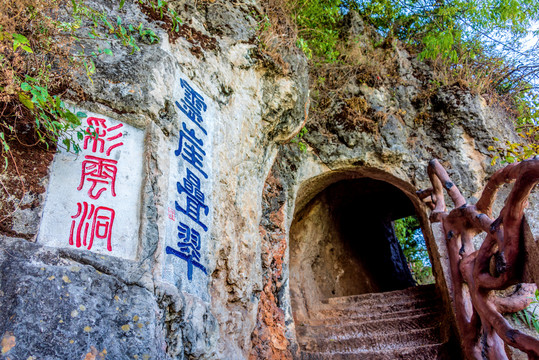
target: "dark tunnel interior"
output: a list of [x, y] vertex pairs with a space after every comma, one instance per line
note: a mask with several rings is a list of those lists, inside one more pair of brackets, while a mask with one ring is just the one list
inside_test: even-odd
[[415, 214], [414, 206], [404, 192], [387, 182], [365, 178], [338, 181], [324, 189], [296, 214], [290, 230], [290, 285], [293, 307], [305, 309], [317, 301], [332, 297], [396, 290], [414, 286], [415, 282], [409, 269], [405, 257], [394, 232], [392, 221]]

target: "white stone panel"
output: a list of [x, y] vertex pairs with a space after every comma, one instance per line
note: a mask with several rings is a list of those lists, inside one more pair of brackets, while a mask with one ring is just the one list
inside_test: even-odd
[[78, 249], [132, 260], [136, 260], [139, 240], [141, 186], [143, 175], [143, 166], [144, 132], [131, 126], [102, 115], [85, 112], [89, 117], [83, 120], [81, 128], [85, 130], [89, 127], [88, 121], [99, 135], [96, 141], [89, 136], [81, 142], [82, 151], [78, 154], [68, 153], [63, 151], [56, 154], [52, 166], [46, 201], [37, 242], [53, 247]]

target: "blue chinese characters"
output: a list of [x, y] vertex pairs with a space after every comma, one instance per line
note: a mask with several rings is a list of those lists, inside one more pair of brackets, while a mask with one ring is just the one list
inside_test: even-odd
[[175, 204], [176, 209], [186, 215], [197, 224], [206, 232], [208, 228], [200, 219], [201, 215], [207, 216], [209, 211], [208, 206], [204, 204], [204, 199], [205, 197], [201, 190], [201, 183], [198, 177], [187, 168], [187, 174], [183, 181], [183, 187], [178, 181], [177, 185], [178, 193], [181, 194], [186, 193], [186, 209], [182, 208], [176, 201]]
[[182, 121], [179, 136], [178, 148], [173, 152], [185, 165], [185, 173], [181, 181], [176, 183], [178, 197], [174, 208], [181, 214], [178, 229], [178, 239], [177, 248], [167, 246], [165, 252], [186, 261], [187, 265], [187, 277], [191, 281], [193, 277], [193, 267], [198, 268], [207, 276], [206, 268], [201, 263], [201, 253], [202, 235], [208, 231], [208, 225], [206, 219], [209, 213], [209, 208], [205, 201], [205, 195], [203, 191], [203, 181], [208, 178], [208, 171], [205, 167], [206, 153], [203, 138], [209, 134], [203, 126], [204, 121], [202, 114], [208, 109], [203, 97], [191, 87], [187, 81], [181, 79], [180, 84], [184, 92], [184, 96], [176, 105], [190, 121], [189, 123]]
[[192, 281], [193, 266], [199, 268], [203, 273], [207, 275], [206, 269], [200, 262], [201, 234], [180, 221], [178, 228], [178, 236], [180, 240], [178, 243], [178, 250], [168, 246], [166, 248], [166, 253], [174, 255], [181, 259], [185, 260], [187, 263], [187, 271], [188, 279]]

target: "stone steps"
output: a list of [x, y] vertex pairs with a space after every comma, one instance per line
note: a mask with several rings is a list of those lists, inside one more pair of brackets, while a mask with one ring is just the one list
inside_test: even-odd
[[375, 313], [356, 314], [355, 316], [347, 317], [332, 317], [312, 318], [308, 320], [303, 324], [299, 324], [299, 326], [312, 325], [310, 326], [325, 325], [331, 325], [342, 324], [340, 325], [358, 324], [374, 320], [388, 320], [395, 319], [399, 320], [403, 318], [432, 313], [439, 314], [441, 309], [438, 305], [430, 307], [415, 309], [411, 309], [400, 311], [381, 313], [383, 314]]
[[301, 359], [360, 359], [364, 360], [375, 359], [442, 359], [445, 352], [444, 342], [441, 336], [441, 304], [433, 285], [428, 285], [384, 293], [358, 295], [328, 299], [302, 324], [296, 324], [296, 334], [301, 351]]
[[315, 337], [317, 338], [304, 338], [300, 343], [307, 351], [330, 352], [352, 352], [358, 349], [362, 349], [366, 351], [372, 351], [393, 350], [418, 346], [435, 344], [439, 343], [440, 331], [440, 327], [431, 327], [431, 328], [411, 330], [404, 332], [378, 333], [359, 335], [348, 333], [335, 334], [327, 338]]
[[324, 360], [328, 359], [335, 360], [393, 360], [397, 359], [412, 360], [424, 360], [449, 359], [446, 355], [446, 348], [445, 344], [439, 343], [440, 344], [426, 345], [409, 348], [400, 349], [397, 351], [393, 350], [381, 351], [368, 351], [356, 350], [353, 352], [319, 352], [315, 353], [306, 351], [302, 352], [301, 359], [304, 360]]
[[381, 314], [390, 313], [420, 309], [431, 308], [437, 306], [439, 303], [439, 299], [432, 299], [410, 300], [405, 299], [393, 302], [376, 303], [368, 304], [364, 303], [358, 306], [354, 302], [348, 306], [344, 306], [340, 304], [336, 306], [326, 305], [322, 305], [315, 313], [316, 318], [320, 318], [339, 317], [343, 316], [348, 317], [352, 317], [362, 315], [366, 313], [374, 313]]
[[375, 293], [369, 293], [365, 294], [340, 297], [329, 298], [322, 301], [323, 304], [335, 305], [342, 304], [352, 304], [350, 303], [360, 304], [364, 302], [370, 303], [374, 301], [390, 302], [404, 298], [409, 299], [416, 299], [437, 297], [434, 284], [421, 286], [406, 289], [387, 292]]
[[322, 337], [341, 336], [345, 336], [345, 334], [352, 334], [355, 336], [365, 336], [369, 334], [388, 332], [401, 332], [439, 326], [440, 322], [440, 316], [439, 312], [421, 312], [417, 314], [404, 317], [398, 317], [386, 319], [370, 319], [366, 321], [350, 321], [346, 323], [318, 324], [317, 325], [309, 324], [309, 326], [300, 326], [295, 330], [302, 336], [310, 336], [318, 335]]

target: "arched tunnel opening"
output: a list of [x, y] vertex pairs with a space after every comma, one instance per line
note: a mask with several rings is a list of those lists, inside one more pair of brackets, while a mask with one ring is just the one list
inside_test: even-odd
[[[403, 289], [416, 285], [408, 263], [394, 231], [394, 221], [416, 215], [416, 211], [412, 202], [404, 192], [388, 182], [365, 177], [361, 178], [340, 180], [324, 188], [296, 213], [290, 231], [290, 285], [292, 305], [295, 318], [300, 320], [308, 317], [308, 311], [329, 298], [389, 291]], [[425, 265], [431, 265], [426, 258]]]

